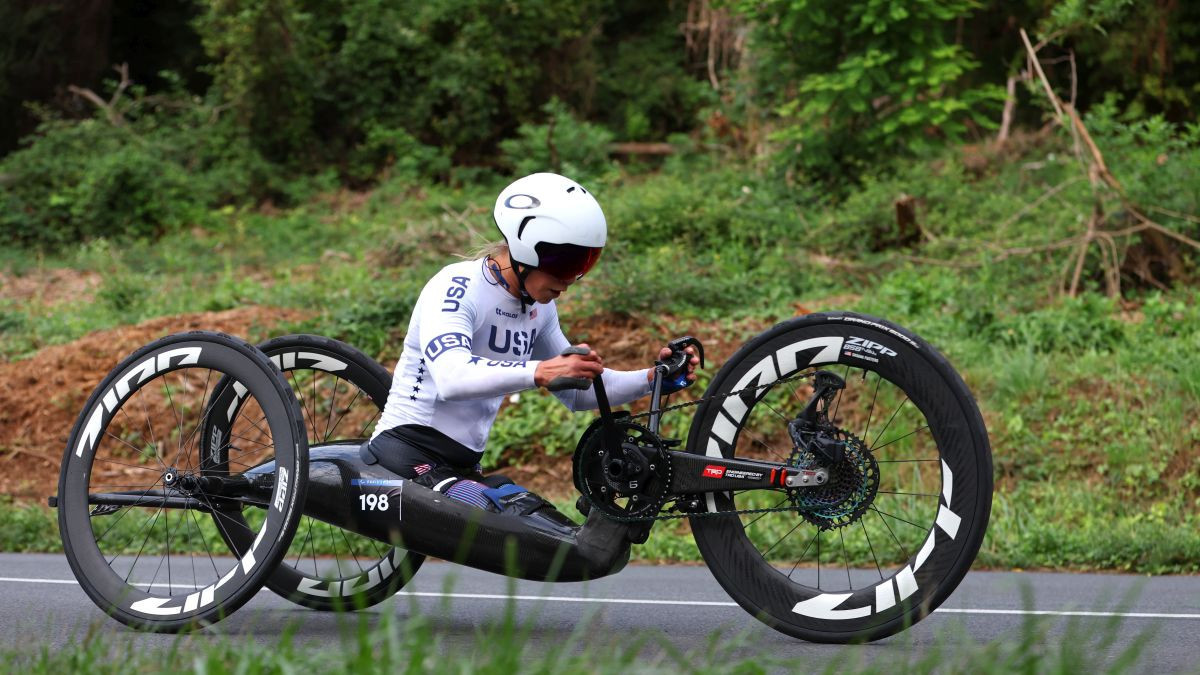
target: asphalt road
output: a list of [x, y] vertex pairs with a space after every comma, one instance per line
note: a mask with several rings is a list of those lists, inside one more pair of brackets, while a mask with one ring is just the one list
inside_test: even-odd
[[[509, 595], [515, 596], [517, 616], [529, 628], [533, 644], [559, 644], [586, 616], [593, 621], [592, 634], [607, 636], [657, 634], [685, 650], [701, 650], [712, 644], [714, 634], [741, 636], [744, 653], [769, 653], [792, 660], [805, 671], [845, 659], [917, 658], [932, 649], [953, 650], [955, 646], [1018, 637], [1022, 624], [1035, 614], [1049, 626], [1040, 639], [1054, 647], [1074, 621], [1085, 639], [1095, 638], [1114, 619], [1121, 621], [1116, 641], [1111, 645], [1088, 644], [1106, 662], [1136, 642], [1149, 640], [1136, 669], [1142, 672], [1200, 672], [1200, 577], [1139, 577], [1120, 575], [972, 572], [940, 610], [908, 631], [870, 645], [852, 646], [817, 645], [799, 641], [764, 627], [733, 603], [703, 566], [631, 566], [613, 577], [581, 584], [514, 583], [504, 577], [447, 564], [429, 562], [397, 599], [366, 610], [374, 619], [389, 611], [403, 618], [417, 611], [432, 616], [444, 648], [470, 648], [478, 626], [502, 620]], [[173, 644], [174, 636], [135, 633], [103, 615], [77, 585], [64, 558], [58, 555], [0, 554], [0, 641], [7, 646], [73, 643], [92, 626], [98, 638], [131, 639], [148, 648]], [[342, 634], [343, 617], [302, 609], [264, 590], [233, 616], [200, 634], [200, 640], [242, 635], [270, 646], [290, 624], [297, 642], [328, 644]]]

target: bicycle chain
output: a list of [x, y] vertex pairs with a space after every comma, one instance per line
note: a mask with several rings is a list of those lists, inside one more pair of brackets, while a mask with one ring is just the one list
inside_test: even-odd
[[[600, 510], [604, 516], [618, 522], [649, 522], [672, 519], [684, 518], [766, 513], [791, 511], [799, 514], [799, 509], [793, 506], [771, 508], [741, 509], [718, 511], [703, 511], [699, 512], [660, 514], [652, 516], [628, 517], [615, 516]], [[813, 378], [812, 373], [780, 379], [766, 384], [748, 387], [731, 392], [680, 403], [660, 409], [659, 414], [699, 405], [709, 400], [721, 400], [750, 391], [755, 391], [799, 380]], [[631, 414], [626, 419], [649, 417], [652, 413], [648, 411], [643, 413]], [[593, 506], [587, 496], [582, 496], [589, 502], [589, 506]], [[669, 500], [663, 499], [663, 505]]]

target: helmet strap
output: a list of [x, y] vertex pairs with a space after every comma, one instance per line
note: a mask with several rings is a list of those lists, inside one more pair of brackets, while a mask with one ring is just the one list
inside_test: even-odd
[[525, 280], [534, 268], [518, 262], [512, 261], [513, 268], [518, 281], [518, 296], [521, 302], [521, 310], [522, 314], [526, 313], [527, 306], [534, 304], [534, 301], [527, 291], [525, 285]]

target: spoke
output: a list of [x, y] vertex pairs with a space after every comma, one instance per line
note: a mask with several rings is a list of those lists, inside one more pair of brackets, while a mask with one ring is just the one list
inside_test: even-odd
[[757, 443], [767, 450], [771, 455], [785, 463], [787, 463], [787, 459], [783, 457], [780, 453], [771, 446], [766, 443], [758, 432], [748, 427], [743, 427], [743, 429], [758, 437], [750, 439], [752, 443]]
[[312, 395], [313, 421], [314, 435], [313, 440], [315, 441], [319, 436], [316, 431], [316, 420], [318, 411], [317, 406], [317, 386], [316, 386], [320, 371], [316, 370], [311, 370], [313, 374], [311, 378], [312, 390]]
[[871, 449], [874, 450], [875, 445], [886, 431], [899, 412], [908, 401], [909, 399], [907, 395], [892, 413], [884, 427], [881, 429], [874, 442], [871, 443]]
[[365, 436], [367, 429], [373, 426], [375, 422], [379, 417], [381, 411], [377, 411], [363, 426], [358, 435], [360, 437]]
[[941, 460], [934, 458], [932, 459], [894, 459], [890, 460], [876, 459], [876, 463], [889, 463], [912, 462], [937, 462]]
[[324, 442], [328, 443], [333, 417], [333, 413], [336, 407], [336, 403], [338, 384], [342, 380], [334, 375], [334, 381], [332, 389], [332, 392], [329, 403], [329, 408], [326, 421], [326, 432], [322, 440]]
[[[168, 555], [160, 557], [160, 562], [158, 565], [150, 583], [146, 590], [147, 593], [150, 593], [156, 583], [157, 577], [161, 571], [164, 561], [167, 561], [168, 574], [170, 574], [169, 553]], [[164, 510], [163, 515], [164, 529], [164, 533], [168, 532], [165, 525], [167, 521], [168, 512]], [[170, 579], [168, 581], [167, 594], [170, 595], [172, 590], [171, 588]]]
[[315, 540], [311, 539], [309, 540], [310, 552], [313, 563], [313, 571], [314, 569], [313, 577], [320, 579], [321, 577], [318, 567], [317, 562], [317, 556], [315, 550]]
[[882, 513], [872, 507], [871, 509], [875, 511], [893, 539], [901, 549], [901, 551], [906, 559], [910, 557], [907, 552], [906, 548], [900, 540], [896, 536], [886, 519], [884, 519]]
[[114, 439], [128, 447], [135, 452], [138, 457], [143, 457], [147, 455], [145, 449], [140, 449], [130, 443], [124, 439], [115, 435], [106, 428], [104, 433], [108, 436]]
[[911, 525], [917, 528], [923, 530], [927, 529], [923, 526], [919, 525], [903, 518], [899, 517], [887, 512], [878, 509], [873, 506], [871, 508], [881, 514], [890, 517], [894, 519]]
[[[138, 506], [141, 502], [141, 498], [132, 505], [123, 509], [117, 519], [113, 521], [99, 538], [95, 539], [95, 543], [98, 545], [101, 540], [120, 522], [131, 509]], [[158, 484], [158, 480], [157, 480], [146, 489], [147, 494], [151, 490]], [[149, 495], [143, 494], [144, 497]], [[110, 560], [110, 567], [112, 561]], [[114, 561], [116, 556], [114, 555]]]
[[348, 538], [344, 529], [338, 528], [341, 533], [342, 537], [346, 544], [348, 552], [358, 567], [360, 572], [365, 574], [365, 571], [362, 566], [355, 551]]
[[94, 457], [93, 462], [99, 461], [128, 467], [139, 470], [150, 471], [158, 473], [158, 471], [154, 468], [142, 465], [131, 464], [106, 458], [100, 458]]
[[337, 571], [338, 578], [345, 578], [341, 562], [336, 549], [336, 540], [334, 537], [334, 527], [328, 523], [325, 523], [326, 527], [330, 534], [330, 541], [335, 561], [335, 568]]
[[[264, 448], [273, 448], [273, 443], [268, 444], [263, 442], [239, 435], [231, 432], [230, 435], [231, 439], [235, 438], [239, 440], [258, 445]], [[233, 446], [230, 441], [225, 447], [228, 448], [232, 447], [240, 452], [244, 453], [249, 451]]]
[[843, 554], [843, 558], [845, 565], [849, 590], [853, 591], [853, 587], [851, 577], [849, 561], [849, 557], [845, 546], [843, 528], [838, 528], [839, 537], [841, 542], [841, 546]]
[[[188, 470], [193, 470], [195, 467], [190, 460], [192, 455], [190, 451], [194, 445], [199, 451], [198, 442], [199, 435], [198, 432], [204, 425], [206, 420], [214, 406], [213, 403], [208, 403], [208, 393], [212, 377], [213, 369], [208, 368], [205, 382], [204, 391], [200, 399], [202, 407], [200, 421], [194, 429], [189, 433], [182, 451], [187, 462], [186, 466]], [[202, 453], [198, 451], [196, 454], [200, 459], [201, 470], [202, 469], [203, 459]]]
[[[149, 447], [138, 451], [139, 456], [151, 456], [162, 468], [166, 468], [158, 454], [157, 444], [153, 444]], [[118, 407], [118, 409], [125, 419], [129, 429], [133, 430], [136, 426], [123, 405]], [[117, 438], [128, 445], [133, 446], [122, 439]], [[112, 435], [106, 427], [105, 433]], [[139, 399], [140, 397], [140, 389], [139, 391]], [[152, 450], [154, 452], [148, 452]], [[144, 436], [142, 440], [144, 441]], [[143, 405], [144, 408], [144, 400]]]
[[[141, 554], [144, 550], [146, 544], [153, 529], [154, 524], [156, 524], [159, 515], [162, 511], [164, 507], [160, 506], [156, 511], [153, 517], [153, 521], [148, 517], [147, 522], [150, 522], [150, 531], [148, 531], [128, 572], [124, 580], [127, 584], [139, 559]], [[141, 530], [137, 532], [140, 534]], [[116, 556], [112, 559], [115, 560]], [[110, 568], [111, 566], [111, 560], [110, 562]]]
[[291, 381], [293, 389], [296, 393], [299, 399], [301, 405], [313, 434], [314, 439], [318, 437], [314, 420], [315, 414], [309, 412], [307, 401], [303, 395], [301, 386], [296, 379], [293, 371], [289, 370], [288, 375]]
[[[195, 564], [196, 552], [192, 551], [188, 556], [193, 575], [193, 588], [200, 588]], [[196, 530], [190, 509], [184, 510], [183, 518], [190, 530]], [[197, 533], [203, 542], [203, 537], [201, 533]]]
[[[198, 437], [200, 429], [203, 427], [215, 408], [216, 400], [215, 396], [213, 401], [204, 400], [204, 405], [201, 413], [199, 423], [184, 437], [182, 429], [182, 420], [180, 420], [180, 443], [176, 458], [184, 457], [187, 450], [191, 448], [194, 442]], [[213, 370], [210, 367], [206, 381], [206, 392], [210, 382]], [[187, 468], [191, 469], [193, 467], [189, 459]]]
[[817, 583], [816, 588], [821, 589], [820, 578], [820, 571], [821, 549], [821, 541], [820, 536], [822, 531], [818, 526], [817, 535], [817, 545], [816, 549], [817, 567], [816, 565], [817, 573]]
[[182, 420], [181, 416], [175, 405], [167, 377], [168, 373], [164, 373], [163, 378], [163, 386], [166, 392], [173, 412], [177, 420], [178, 442], [178, 449], [171, 464], [176, 464], [182, 452], [182, 445], [184, 440]]
[[210, 559], [216, 579], [220, 579], [221, 575], [215, 564], [215, 559], [204, 535], [203, 530], [200, 526], [194, 511], [188, 510], [197, 532], [201, 540]]
[[[239, 407], [238, 413], [237, 417], [244, 420], [257, 429], [264, 438], [272, 438], [269, 433], [260, 427], [258, 423], [252, 421], [244, 415], [244, 405]], [[264, 416], [258, 422], [266, 421], [266, 416], [264, 412]], [[259, 443], [265, 447], [272, 447], [273, 443], [270, 445]], [[232, 434], [232, 424], [231, 426], [231, 436]]]
[[784, 535], [777, 540], [774, 544], [763, 553], [761, 554], [765, 562], [766, 560], [766, 556], [780, 543], [794, 532], [801, 525], [807, 522], [801, 519], [795, 526]]
[[867, 543], [878, 572], [880, 576], [881, 581], [884, 579], [879, 561], [870, 538], [868, 531], [862, 518], [858, 518], [858, 523], [862, 529], [866, 538]]
[[[837, 424], [837, 414], [844, 389], [844, 388], [837, 392], [834, 402], [834, 408], [832, 416], [827, 415], [827, 417], [831, 423]], [[848, 374], [851, 367], [847, 364], [843, 376], [843, 380], [844, 382], [849, 380]]]
[[[868, 414], [868, 418], [863, 435], [864, 439], [869, 437], [869, 433], [870, 425], [872, 420], [874, 407], [876, 402], [880, 385], [882, 381], [882, 377], [876, 374], [877, 379]], [[864, 379], [868, 373], [864, 368]]]
[[[363, 393], [361, 389], [358, 390], [346, 408], [347, 412], [351, 410], [361, 394]], [[333, 426], [333, 427], [328, 433], [327, 438], [336, 430], [345, 416], [340, 414], [339, 415]]]
[[306, 518], [306, 537], [301, 543], [298, 554], [296, 558], [296, 562], [292, 565], [298, 572], [298, 567], [306, 545], [311, 537], [312, 518]]
[[871, 448], [872, 452], [877, 451], [887, 446], [904, 439], [929, 428], [928, 424], [923, 426], [908, 433], [903, 436], [893, 439], [881, 445]]
[[788, 418], [781, 413], [774, 407], [770, 403], [766, 401], [765, 396], [759, 401], [768, 407], [771, 411], [786, 423], [790, 421]]
[[818, 528], [817, 534], [814, 534], [814, 536], [808, 543], [798, 559], [789, 572], [788, 577], [790, 580], [792, 575], [811, 547], [814, 540], [816, 540], [819, 535], [820, 530]]
[[932, 497], [936, 498], [941, 496], [937, 494], [921, 493], [895, 491], [877, 490], [877, 493], [882, 494], [904, 495], [913, 496]]
[[146, 418], [147, 425], [150, 431], [152, 442], [155, 448], [155, 458], [164, 470], [168, 467], [162, 462], [163, 449], [157, 441], [152, 422], [147, 409], [143, 393], [143, 388], [138, 388], [138, 397], [143, 409], [143, 412]]
[[[743, 526], [743, 529], [747, 529], [760, 520], [771, 512], [764, 512], [756, 517], [749, 523]], [[785, 495], [784, 499], [777, 503], [771, 508], [777, 508], [786, 501], [789, 499]]]
[[[234, 465], [248, 469], [252, 469], [259, 465], [250, 465], [245, 463], [239, 462], [230, 459], [226, 459], [226, 464]], [[237, 450], [236, 446], [230, 446], [236, 448]]]

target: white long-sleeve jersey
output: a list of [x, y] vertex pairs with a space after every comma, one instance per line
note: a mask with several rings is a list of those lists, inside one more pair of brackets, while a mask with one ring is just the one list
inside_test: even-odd
[[[371, 438], [397, 426], [414, 424], [432, 427], [478, 453], [482, 453], [504, 395], [536, 387], [533, 375], [539, 362], [558, 355], [571, 344], [561, 330], [554, 302], [533, 305], [523, 314], [520, 301], [499, 285], [481, 259], [452, 264], [442, 269], [424, 287], [415, 305], [385, 408]], [[615, 407], [649, 394], [648, 370], [620, 371], [605, 369], [602, 377], [610, 403]], [[556, 398], [573, 411], [597, 408], [593, 389], [555, 392]]]

